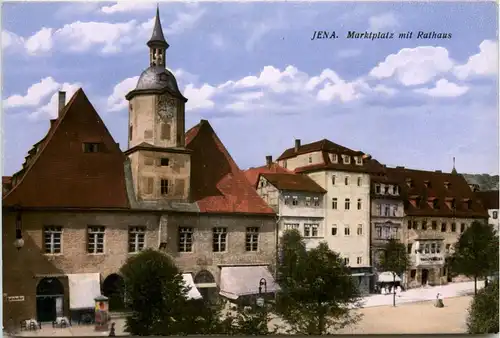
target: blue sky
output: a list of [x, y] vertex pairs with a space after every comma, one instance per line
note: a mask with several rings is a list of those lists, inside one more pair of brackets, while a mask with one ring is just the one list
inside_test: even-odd
[[[166, 38], [171, 47], [167, 50], [167, 67], [175, 72], [182, 91], [188, 99], [186, 118], [188, 128], [202, 119], [208, 119], [238, 164], [242, 169], [263, 164], [266, 155], [278, 156], [299, 137], [304, 144], [325, 138], [350, 148], [363, 151], [389, 166], [400, 165], [417, 169], [450, 171], [455, 156], [458, 172], [498, 174], [498, 70], [497, 9], [495, 3], [404, 3], [307, 2], [175, 3], [160, 3], [161, 18]], [[82, 87], [117, 141], [125, 149], [127, 137], [127, 117], [125, 94], [135, 86], [138, 76], [148, 65], [149, 52], [145, 44], [151, 33], [156, 4], [140, 2], [112, 3], [97, 2], [77, 3], [4, 3], [2, 7], [3, 130], [4, 176], [19, 170], [28, 150], [47, 132], [50, 118], [56, 117], [57, 90], [67, 90], [69, 99], [77, 88]], [[453, 34], [450, 39], [349, 40], [344, 37], [350, 31], [391, 32], [420, 31]], [[315, 30], [335, 31], [340, 38], [332, 40], [310, 40]]]

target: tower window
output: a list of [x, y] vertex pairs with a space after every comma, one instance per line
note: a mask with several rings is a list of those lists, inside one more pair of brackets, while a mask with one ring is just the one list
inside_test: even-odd
[[167, 158], [161, 158], [160, 163], [161, 166], [169, 166], [169, 159]]
[[96, 153], [100, 151], [100, 143], [84, 143], [83, 146], [83, 151], [86, 153]]
[[131, 124], [129, 127], [129, 140], [132, 140], [133, 128], [133, 127]]
[[166, 179], [161, 179], [161, 195], [168, 195], [169, 191], [169, 181]]

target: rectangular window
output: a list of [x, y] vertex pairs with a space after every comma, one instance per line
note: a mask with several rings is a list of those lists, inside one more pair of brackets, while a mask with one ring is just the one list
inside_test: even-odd
[[451, 232], [456, 232], [456, 223], [451, 223]]
[[347, 175], [345, 178], [345, 185], [349, 185], [349, 178]]
[[179, 236], [178, 251], [181, 252], [192, 252], [193, 240], [193, 228], [191, 227], [179, 227]]
[[312, 162], [312, 157], [310, 154], [308, 158], [308, 163], [311, 164]]
[[83, 143], [83, 151], [86, 153], [96, 153], [100, 151], [100, 143]]
[[332, 198], [332, 209], [336, 210], [337, 208], [337, 198]]
[[347, 266], [349, 265], [349, 258], [344, 258], [344, 265]]
[[380, 184], [376, 184], [375, 186], [375, 190], [376, 194], [380, 194], [381, 190], [381, 188]]
[[413, 269], [410, 271], [410, 277], [413, 281], [416, 277], [416, 271], [417, 270]]
[[358, 165], [362, 165], [363, 162], [361, 157], [355, 157], [356, 164]]
[[331, 182], [332, 180], [332, 185], [335, 185], [336, 181], [336, 176], [334, 175], [332, 175]]
[[309, 224], [304, 224], [304, 237], [311, 237], [311, 225]]
[[384, 216], [390, 216], [390, 205], [384, 205]]
[[246, 243], [245, 248], [246, 246], [246, 251], [258, 251], [259, 227], [250, 227], [246, 229]]
[[332, 163], [336, 163], [338, 162], [338, 158], [337, 154], [330, 154], [330, 159]]
[[297, 206], [298, 204], [298, 198], [297, 196], [293, 196], [292, 199], [292, 205]]
[[411, 220], [408, 220], [407, 227], [409, 229], [413, 228], [412, 227], [412, 223]]
[[462, 234], [465, 230], [465, 223], [461, 223], [460, 230], [460, 231]]
[[132, 140], [133, 134], [133, 127], [131, 124], [129, 127], [129, 140]]
[[135, 226], [129, 228], [129, 239], [128, 252], [131, 253], [139, 252], [143, 250], [145, 245], [145, 238], [146, 228], [144, 227]]
[[161, 166], [169, 166], [169, 158], [161, 158], [160, 163]]
[[447, 230], [447, 225], [446, 223], [442, 223], [441, 226], [441, 232], [446, 232]]
[[358, 265], [362, 264], [362, 257], [357, 257], [357, 263]]
[[384, 186], [384, 194], [386, 194], [386, 196], [389, 192], [389, 186], [385, 185], [387, 186]]
[[101, 226], [89, 226], [88, 228], [87, 245], [87, 252], [93, 254], [104, 253], [104, 243], [105, 227]]
[[361, 186], [362, 182], [362, 178], [360, 177], [358, 177], [357, 180], [357, 185], [360, 186]]
[[363, 235], [363, 226], [360, 224], [359, 223], [357, 230], [357, 235]]
[[168, 195], [169, 191], [169, 180], [165, 179], [161, 179], [160, 184], [160, 189], [161, 195]]
[[450, 244], [446, 244], [445, 249], [445, 253], [450, 253], [450, 249], [451, 245]]
[[438, 243], [436, 245], [436, 253], [438, 253], [438, 255], [441, 251], [441, 245], [442, 244]]
[[437, 230], [437, 221], [432, 221], [432, 230], [435, 230], [433, 231]]
[[336, 236], [337, 234], [337, 225], [333, 225], [331, 231], [332, 236]]
[[318, 237], [318, 231], [319, 225], [317, 224], [312, 224], [311, 229], [312, 233], [312, 237]]
[[422, 230], [427, 230], [427, 222], [426, 221], [422, 221]]
[[304, 237], [318, 237], [318, 231], [319, 225], [317, 224], [304, 224]]
[[378, 226], [377, 228], [376, 226], [376, 230], [377, 238], [381, 239], [382, 237], [382, 227]]
[[429, 253], [429, 244], [425, 244], [424, 249], [424, 253], [427, 254]]
[[305, 206], [309, 206], [307, 207], [311, 206], [311, 197], [305, 197]]
[[297, 223], [286, 223], [284, 224], [285, 226], [285, 230], [293, 230], [291, 229], [298, 230], [299, 228], [299, 224]]
[[393, 205], [393, 209], [391, 210], [393, 210], [393, 214], [392, 216], [396, 217], [398, 212], [398, 207], [397, 205]]
[[350, 199], [345, 199], [345, 210], [349, 210], [350, 208]]
[[344, 155], [343, 158], [343, 163], [346, 164], [350, 164], [350, 160], [351, 160], [350, 156]]
[[285, 205], [289, 205], [290, 203], [290, 196], [286, 195], [284, 197], [284, 203]]
[[418, 229], [418, 222], [417, 221], [413, 221], [413, 229], [416, 230]]
[[407, 244], [407, 253], [410, 254], [412, 253], [412, 244]]
[[357, 202], [357, 209], [360, 210], [361, 210], [362, 206], [362, 204], [361, 199], [358, 199]]
[[436, 245], [435, 243], [431, 243], [430, 251], [432, 254], [436, 253]]
[[222, 252], [226, 251], [227, 235], [227, 228], [223, 227], [217, 227], [213, 229], [213, 252]]
[[320, 201], [318, 197], [314, 197], [313, 199], [314, 203], [314, 206], [320, 206]]
[[392, 186], [392, 193], [393, 195], [397, 195], [397, 186]]
[[493, 219], [497, 219], [498, 217], [498, 211], [493, 211], [492, 213], [492, 217]]
[[344, 234], [345, 236], [349, 236], [350, 234], [350, 229], [348, 225], [346, 225], [344, 229]]
[[62, 230], [62, 226], [48, 226], [44, 228], [44, 250], [46, 254], [57, 254], [61, 253]]

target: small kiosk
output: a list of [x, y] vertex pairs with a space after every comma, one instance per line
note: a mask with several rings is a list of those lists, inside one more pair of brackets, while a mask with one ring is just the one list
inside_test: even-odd
[[95, 331], [108, 331], [109, 314], [108, 299], [107, 297], [101, 295], [95, 298]]

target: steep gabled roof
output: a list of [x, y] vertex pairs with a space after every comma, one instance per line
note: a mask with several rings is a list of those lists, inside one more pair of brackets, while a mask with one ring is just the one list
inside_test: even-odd
[[326, 191], [307, 175], [296, 174], [288, 173], [263, 173], [259, 175], [263, 177], [279, 190], [290, 191], [296, 191], [318, 193], [324, 194]]
[[480, 200], [483, 206], [487, 209], [499, 209], [499, 191], [497, 190], [492, 190], [488, 191], [481, 191], [475, 192], [475, 194]]
[[[114, 140], [82, 89], [78, 89], [61, 113], [61, 117], [51, 124], [51, 128], [42, 143], [38, 143], [38, 150], [29, 156], [32, 156], [23, 171], [22, 175], [3, 199], [4, 206], [41, 207], [70, 208], [129, 208], [129, 203], [126, 192], [124, 165], [125, 157]], [[100, 143], [100, 151], [96, 153], [83, 153], [83, 142]]]
[[312, 152], [323, 151], [332, 152], [354, 156], [363, 154], [362, 152], [353, 150], [340, 145], [326, 139], [303, 145], [301, 145], [296, 152], [294, 147], [286, 149], [280, 156], [277, 160], [282, 160], [304, 154]]
[[[477, 217], [481, 218], [489, 216], [476, 196], [471, 190], [468, 184], [462, 175], [449, 173], [445, 173], [438, 171], [428, 171], [409, 169], [401, 167], [395, 168], [386, 168], [387, 175], [392, 180], [396, 180], [399, 184], [401, 190], [401, 194], [405, 201], [405, 213], [410, 216], [445, 217], [453, 217], [472, 218]], [[455, 200], [455, 210], [451, 209], [446, 200], [450, 201]], [[420, 201], [420, 205], [414, 205], [409, 201], [418, 199]], [[436, 200], [437, 208], [432, 205], [431, 200]], [[470, 201], [470, 209], [468, 208], [466, 201]]]
[[266, 165], [258, 167], [252, 167], [244, 171], [244, 173], [247, 179], [254, 188], [256, 188], [258, 183], [259, 175], [265, 173], [281, 173], [285, 174], [287, 173], [291, 173], [293, 172], [287, 170], [276, 163], [274, 162], [269, 165], [270, 166]]
[[198, 205], [201, 212], [218, 213], [242, 213], [275, 215], [275, 213], [257, 193], [247, 180], [244, 174], [238, 167], [207, 120], [201, 120], [199, 124], [187, 131], [186, 136], [186, 147], [192, 151], [191, 158], [191, 196]]

